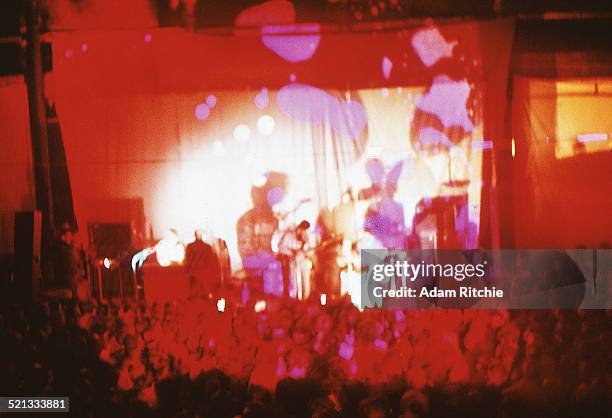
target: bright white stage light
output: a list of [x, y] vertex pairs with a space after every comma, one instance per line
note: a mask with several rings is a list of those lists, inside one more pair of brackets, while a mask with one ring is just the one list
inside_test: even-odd
[[255, 312], [261, 312], [266, 309], [266, 303], [264, 300], [260, 300], [255, 303], [254, 308]]
[[274, 132], [275, 128], [275, 121], [273, 117], [269, 115], [264, 115], [259, 117], [257, 122], [257, 126], [258, 130], [261, 134], [266, 136], [270, 135]]
[[361, 278], [359, 273], [354, 270], [349, 263], [348, 270], [340, 272], [341, 288], [341, 292], [345, 292], [349, 294], [351, 301], [358, 309], [363, 310], [363, 308], [361, 305]]
[[225, 155], [225, 147], [222, 141], [217, 140], [213, 142], [212, 147], [212, 152], [213, 156], [220, 157]]
[[247, 125], [243, 124], [239, 124], [233, 131], [233, 135], [236, 140], [240, 142], [243, 142], [247, 141], [250, 137], [251, 133], [250, 129]]
[[182, 264], [185, 256], [185, 248], [180, 242], [178, 237], [174, 231], [167, 231], [163, 239], [156, 244], [155, 248], [157, 261], [160, 266], [165, 267], [174, 264]]
[[258, 176], [253, 182], [253, 186], [260, 187], [264, 186], [265, 185], [267, 181], [267, 177], [264, 175], [260, 175], [262, 176]]
[[325, 306], [327, 301], [327, 296], [324, 292], [320, 297], [320, 301], [321, 305]]
[[104, 267], [107, 269], [109, 269], [111, 265], [111, 260], [108, 258], [104, 258], [103, 263]]
[[155, 252], [155, 248], [154, 247], [150, 247], [142, 250], [134, 255], [131, 260], [131, 265], [133, 272], [136, 272], [138, 268], [142, 267], [142, 266], [146, 260], [149, 255]]
[[222, 298], [217, 301], [217, 310], [220, 312], [224, 312], [225, 310], [226, 303], [224, 298]]

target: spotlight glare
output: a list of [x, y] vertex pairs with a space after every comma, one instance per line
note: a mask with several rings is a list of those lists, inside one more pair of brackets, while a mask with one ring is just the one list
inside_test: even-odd
[[321, 294], [320, 298], [320, 302], [322, 306], [325, 306], [327, 301], [327, 296], [324, 292], [323, 294]]
[[270, 135], [274, 132], [275, 128], [275, 121], [273, 117], [269, 115], [264, 115], [260, 117], [259, 117], [257, 122], [257, 126], [258, 130], [261, 134], [266, 136]]
[[254, 308], [255, 312], [261, 312], [266, 309], [266, 303], [264, 300], [260, 300], [255, 303]]
[[243, 124], [239, 124], [233, 131], [233, 135], [236, 140], [240, 142], [243, 142], [247, 141], [250, 137], [251, 133], [250, 129], [247, 125]]
[[224, 298], [220, 298], [217, 302], [217, 310], [220, 312], [224, 312], [225, 310], [226, 303]]
[[261, 175], [261, 176], [256, 177], [254, 181], [253, 182], [253, 186], [260, 187], [264, 186], [265, 185], [267, 181], [267, 177], [265, 175]]
[[103, 263], [104, 267], [107, 269], [109, 269], [111, 265], [111, 260], [108, 258], [104, 258]]
[[224, 156], [225, 154], [225, 147], [222, 141], [217, 140], [213, 142], [212, 147], [212, 152], [213, 156], [218, 157]]

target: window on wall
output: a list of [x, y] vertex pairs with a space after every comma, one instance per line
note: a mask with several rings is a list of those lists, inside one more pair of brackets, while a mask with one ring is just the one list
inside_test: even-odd
[[556, 81], [556, 130], [555, 155], [557, 159], [569, 158], [579, 155], [612, 150], [612, 79], [581, 79], [581, 80]]
[[609, 189], [609, 173], [612, 162], [611, 142], [612, 120], [611, 79], [542, 79], [515, 77], [512, 107], [513, 122], [512, 126], [516, 147], [513, 175], [513, 193], [519, 197], [513, 201], [514, 211], [515, 245], [524, 248], [570, 248], [578, 246], [598, 247], [604, 242], [608, 242], [612, 226], [609, 212], [612, 205], [612, 195], [601, 192]]

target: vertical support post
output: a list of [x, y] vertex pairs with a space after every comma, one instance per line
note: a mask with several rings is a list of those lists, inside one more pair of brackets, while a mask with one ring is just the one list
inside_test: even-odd
[[35, 182], [36, 209], [40, 210], [42, 214], [42, 248], [41, 252], [43, 277], [48, 277], [53, 274], [52, 261], [50, 254], [50, 248], [54, 238], [54, 223], [50, 171], [50, 166], [47, 131], [46, 112], [44, 101], [44, 93], [40, 35], [41, 18], [39, 8], [39, 0], [25, 0], [25, 6], [27, 53], [26, 79], [28, 96], [30, 129]]

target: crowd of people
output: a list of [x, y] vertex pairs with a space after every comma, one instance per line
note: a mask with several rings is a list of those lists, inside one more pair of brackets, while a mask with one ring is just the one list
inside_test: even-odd
[[609, 311], [366, 310], [361, 312], [345, 299], [322, 307], [316, 300], [298, 303], [276, 299], [235, 305], [230, 301], [205, 300], [150, 306], [130, 301], [88, 302], [49, 302], [22, 307], [1, 308], [0, 315], [2, 377], [0, 392], [6, 395], [70, 396], [74, 416], [253, 417], [333, 417], [552, 416], [602, 416], [610, 405], [609, 384]]

